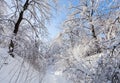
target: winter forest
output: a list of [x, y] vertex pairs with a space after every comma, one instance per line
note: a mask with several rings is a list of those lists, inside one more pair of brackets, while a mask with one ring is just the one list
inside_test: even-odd
[[120, 83], [120, 0], [0, 0], [0, 83]]

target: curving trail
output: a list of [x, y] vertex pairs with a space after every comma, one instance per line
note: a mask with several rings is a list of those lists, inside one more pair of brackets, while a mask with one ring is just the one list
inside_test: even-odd
[[43, 78], [42, 82], [40, 82], [39, 75], [41, 74], [39, 73], [28, 64], [23, 61], [22, 58], [18, 57], [13, 58], [9, 56], [8, 51], [8, 49], [6, 48], [0, 48], [0, 83], [67, 83], [71, 83], [70, 81], [66, 80], [64, 76], [60, 70], [54, 70], [59, 68], [54, 65], [49, 66], [46, 71], [46, 73]]

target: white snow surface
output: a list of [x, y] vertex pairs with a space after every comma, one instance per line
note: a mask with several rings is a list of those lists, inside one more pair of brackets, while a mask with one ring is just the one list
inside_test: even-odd
[[72, 83], [68, 80], [66, 80], [62, 73], [62, 71], [56, 70], [54, 70], [54, 67], [52, 67], [48, 69], [44, 79], [42, 83]]
[[70, 81], [66, 80], [62, 73], [63, 72], [59, 70], [55, 70], [55, 67], [53, 65], [48, 68], [47, 69], [44, 77], [43, 78], [42, 82], [38, 81], [41, 79], [39, 79], [39, 75], [40, 73], [33, 68], [32, 69], [31, 65], [23, 61], [23, 59], [19, 57], [12, 58], [8, 53], [8, 50], [5, 48], [0, 48], [0, 60], [1, 58], [0, 63], [0, 83], [71, 83]]

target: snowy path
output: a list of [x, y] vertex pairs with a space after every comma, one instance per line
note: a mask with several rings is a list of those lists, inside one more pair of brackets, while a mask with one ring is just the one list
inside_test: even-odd
[[[0, 48], [0, 64], [4, 64], [4, 65], [5, 66], [1, 67], [2, 65], [0, 65], [0, 83], [39, 83], [39, 79], [38, 72], [34, 71], [35, 70], [31, 68], [30, 65], [26, 64], [25, 63], [22, 67], [21, 64], [22, 62], [20, 58], [19, 60], [11, 58], [7, 52], [8, 50], [4, 48]], [[53, 65], [49, 67], [48, 67], [44, 78], [43, 79], [42, 83], [71, 83], [70, 81], [66, 80], [61, 71], [55, 70], [56, 67]], [[2, 60], [5, 58], [8, 57], [8, 59], [6, 60]]]
[[63, 76], [61, 71], [55, 71], [54, 68], [49, 68], [46, 73], [45, 78], [44, 78], [42, 83], [72, 83], [70, 81], [66, 80], [64, 76]]

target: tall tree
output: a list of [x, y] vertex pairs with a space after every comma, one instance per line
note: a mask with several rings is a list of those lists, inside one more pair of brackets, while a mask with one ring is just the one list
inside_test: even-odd
[[[0, 22], [3, 27], [4, 25], [3, 29], [5, 32], [4, 36], [5, 38], [4, 40], [2, 37], [2, 41], [5, 40], [6, 44], [9, 49], [9, 54], [13, 57], [19, 56], [20, 57], [25, 61], [31, 65], [34, 69], [38, 71], [40, 79], [40, 81], [42, 81], [41, 78], [42, 79], [45, 72], [46, 64], [46, 60], [44, 59], [44, 55], [46, 51], [46, 45], [47, 29], [45, 25], [52, 15], [51, 12], [51, 8], [54, 7], [50, 4], [54, 4], [53, 1], [49, 0], [9, 0], [9, 3], [8, 0], [0, 0], [4, 4], [6, 8], [6, 12], [0, 17]], [[3, 7], [0, 10], [4, 10]]]
[[[71, 11], [67, 19], [64, 23], [63, 30], [64, 28], [64, 31], [61, 37], [62, 37], [62, 39], [66, 40], [64, 46], [68, 45], [69, 48], [66, 48], [66, 52], [68, 52], [67, 56], [70, 58], [64, 59], [67, 66], [65, 70], [63, 71], [67, 73], [67, 77], [71, 79], [74, 83], [79, 83], [83, 82], [88, 83], [86, 82], [95, 83], [104, 83], [108, 82], [115, 83], [119, 83], [120, 81], [119, 77], [120, 73], [119, 68], [119, 59], [120, 61], [119, 52], [120, 43], [119, 36], [119, 31], [120, 33], [119, 27], [120, 21], [119, 23], [120, 18], [119, 13], [120, 15], [120, 8], [119, 10], [120, 4], [120, 2], [117, 0], [78, 0], [79, 2], [76, 6], [76, 3], [74, 6], [74, 4], [70, 7]], [[92, 55], [91, 56], [93, 57], [83, 57], [87, 55], [88, 56]], [[95, 58], [98, 57], [100, 58]]]
[[9, 27], [10, 27], [11, 38], [9, 46], [9, 52], [11, 55], [14, 50], [17, 36], [18, 35], [23, 32], [20, 31], [30, 30], [33, 32], [27, 32], [27, 34], [31, 34], [29, 36], [33, 35], [32, 36], [36, 38], [40, 38], [41, 39], [45, 37], [47, 33], [47, 30], [45, 24], [47, 20], [51, 17], [51, 12], [50, 14], [51, 10], [49, 9], [53, 7], [48, 3], [53, 3], [53, 2], [49, 0], [44, 0], [46, 1], [42, 0], [10, 0], [10, 2], [8, 2], [5, 0], [3, 0], [4, 4], [6, 4], [7, 8], [7, 12], [3, 17], [5, 16], [5, 18], [0, 20], [10, 23]]
[[[115, 17], [112, 11], [114, 11], [118, 12], [119, 8], [117, 1], [108, 1], [92, 0], [78, 0], [78, 4], [76, 5], [71, 5], [70, 9], [72, 10], [71, 14], [69, 15], [67, 19], [64, 23], [64, 28], [69, 37], [70, 41], [71, 41], [72, 47], [74, 46], [76, 42], [78, 43], [91, 44], [90, 46], [94, 48], [90, 53], [98, 52], [98, 53], [102, 51], [101, 46], [100, 47], [99, 43], [104, 40], [109, 40], [108, 36], [109, 37], [111, 36], [110, 40], [114, 36], [114, 31], [115, 33], [117, 29], [113, 28], [107, 28], [106, 25], [113, 25], [117, 22], [118, 22], [119, 17], [118, 13]], [[111, 23], [107, 20], [109, 20], [111, 19]], [[113, 31], [113, 34], [110, 32]], [[104, 6], [102, 5], [103, 3], [104, 5]], [[109, 4], [109, 6], [106, 5]], [[112, 20], [111, 18], [109, 17], [112, 17]], [[87, 53], [88, 55], [90, 54], [88, 53]], [[112, 4], [113, 2], [113, 6]]]

